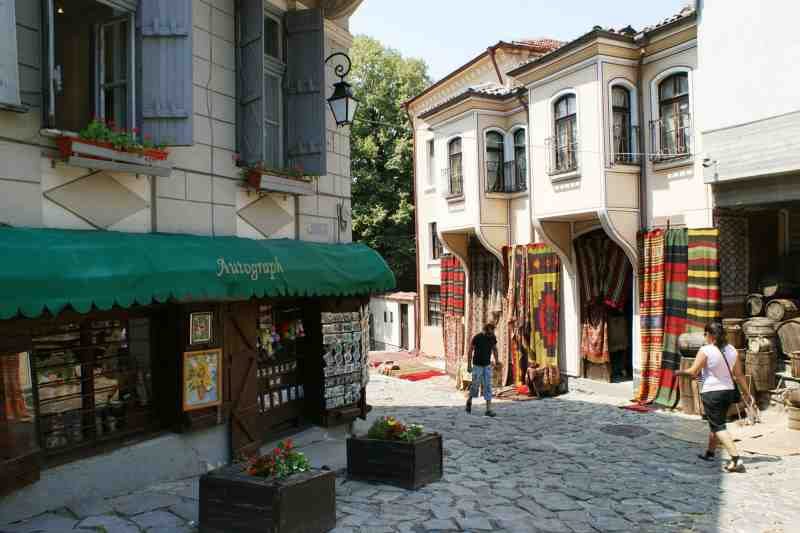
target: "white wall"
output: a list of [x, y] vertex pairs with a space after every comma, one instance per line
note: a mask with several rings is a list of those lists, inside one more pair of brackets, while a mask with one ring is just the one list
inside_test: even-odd
[[702, 131], [714, 130], [800, 110], [800, 97], [797, 92], [800, 79], [800, 41], [797, 24], [800, 19], [800, 3], [794, 0], [771, 0], [767, 2], [754, 2], [750, 0], [703, 0], [699, 26], [699, 64], [701, 69], [697, 104], [703, 111], [699, 126]]
[[401, 305], [408, 305], [409, 327], [409, 349], [413, 351], [415, 344], [415, 328], [416, 322], [414, 302], [401, 302], [374, 296], [370, 301], [370, 310], [373, 318], [371, 336], [374, 341], [372, 350], [393, 352], [401, 350]]

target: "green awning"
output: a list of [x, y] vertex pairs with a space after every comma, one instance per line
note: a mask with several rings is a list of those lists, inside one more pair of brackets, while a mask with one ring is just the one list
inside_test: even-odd
[[16, 316], [37, 317], [47, 310], [55, 315], [69, 306], [80, 312], [88, 312], [94, 307], [104, 311], [116, 306], [144, 305], [170, 300], [243, 300], [252, 297], [288, 296], [346, 296], [383, 292], [395, 288], [395, 277], [378, 253], [362, 244], [321, 244], [287, 239], [273, 240], [256, 240], [232, 237], [206, 237], [177, 234], [142, 234], [114, 232], [17, 228], [0, 228], [0, 320]]

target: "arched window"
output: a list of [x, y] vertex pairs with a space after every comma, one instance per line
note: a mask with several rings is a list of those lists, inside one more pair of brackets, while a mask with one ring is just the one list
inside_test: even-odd
[[568, 94], [555, 101], [554, 108], [555, 137], [554, 142], [554, 166], [552, 170], [556, 173], [568, 172], [577, 169], [577, 115], [576, 98], [574, 94]]
[[612, 86], [612, 108], [614, 161], [618, 163], [630, 163], [634, 162], [633, 145], [632, 139], [633, 135], [631, 106], [631, 92], [626, 88], [619, 85]]
[[659, 120], [657, 122], [659, 133], [658, 137], [661, 157], [666, 159], [685, 156], [691, 153], [691, 123], [688, 73], [681, 72], [672, 75], [662, 80], [658, 87]]
[[514, 165], [515, 169], [514, 176], [514, 188], [515, 192], [527, 190], [527, 162], [526, 139], [526, 133], [524, 129], [520, 128], [514, 134]]
[[448, 156], [449, 162], [448, 181], [449, 193], [454, 196], [463, 194], [462, 158], [462, 146], [461, 138], [455, 138], [448, 143]]
[[501, 133], [495, 131], [491, 131], [486, 134], [486, 182], [487, 192], [503, 192], [504, 188], [504, 139]]

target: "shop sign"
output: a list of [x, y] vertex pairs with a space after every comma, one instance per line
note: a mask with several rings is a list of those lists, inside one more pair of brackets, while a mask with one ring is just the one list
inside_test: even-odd
[[277, 257], [272, 262], [261, 262], [247, 263], [227, 261], [223, 258], [217, 259], [218, 277], [229, 276], [248, 276], [253, 281], [257, 281], [261, 275], [268, 275], [272, 281], [276, 279], [276, 275], [284, 273], [284, 269]]

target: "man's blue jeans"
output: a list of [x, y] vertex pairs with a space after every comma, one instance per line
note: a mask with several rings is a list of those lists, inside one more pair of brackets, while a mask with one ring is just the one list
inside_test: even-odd
[[470, 388], [470, 398], [474, 398], [478, 397], [480, 387], [483, 386], [483, 396], [486, 401], [491, 401], [492, 397], [492, 366], [480, 366], [474, 365], [472, 369], [472, 380]]

